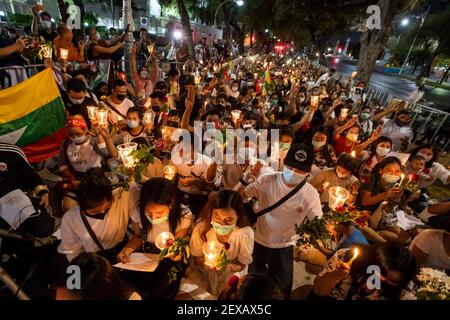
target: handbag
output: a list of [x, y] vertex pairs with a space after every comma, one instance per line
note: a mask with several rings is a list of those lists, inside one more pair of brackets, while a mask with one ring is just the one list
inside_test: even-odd
[[280, 206], [288, 200], [300, 190], [306, 183], [306, 179], [305, 179], [292, 190], [282, 198], [274, 204], [258, 212], [254, 212], [253, 207], [253, 203], [254, 205], [253, 199], [244, 204], [245, 206], [246, 211], [248, 219], [249, 219], [251, 224], [253, 224], [257, 222], [258, 218], [262, 216], [267, 213], [272, 211]]

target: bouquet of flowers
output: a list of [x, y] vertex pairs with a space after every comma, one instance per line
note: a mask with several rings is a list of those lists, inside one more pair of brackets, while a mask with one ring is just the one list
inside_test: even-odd
[[318, 248], [319, 246], [319, 241], [324, 243], [331, 239], [331, 235], [327, 228], [327, 224], [332, 223], [341, 223], [351, 221], [362, 227], [366, 225], [370, 217], [370, 212], [357, 210], [355, 206], [341, 206], [325, 214], [320, 218], [316, 217], [311, 221], [307, 221], [301, 224], [296, 225], [295, 228], [296, 232], [299, 237], [297, 241], [297, 246], [308, 245]]
[[420, 300], [450, 300], [450, 277], [446, 273], [430, 268], [421, 268], [420, 272], [417, 278], [421, 285], [416, 294], [417, 298]]
[[178, 238], [174, 240], [171, 239], [167, 240], [166, 246], [160, 253], [160, 261], [166, 258], [170, 258], [173, 262], [179, 262], [169, 270], [168, 274], [169, 278], [169, 282], [175, 281], [178, 277], [178, 274], [184, 270], [184, 266], [187, 265], [190, 256], [189, 245], [189, 238]]
[[221, 251], [217, 259], [216, 269], [221, 270], [221, 271], [226, 269], [226, 268], [230, 262], [227, 257], [226, 252], [229, 248], [230, 246], [228, 242], [227, 241], [224, 245], [224, 247]]

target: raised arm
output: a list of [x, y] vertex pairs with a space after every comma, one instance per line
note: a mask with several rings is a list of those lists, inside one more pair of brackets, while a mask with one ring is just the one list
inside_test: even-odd
[[356, 120], [350, 119], [342, 126], [336, 129], [333, 134], [333, 140], [336, 141], [337, 141], [342, 133], [343, 132], [352, 126], [353, 126]]
[[136, 59], [136, 55], [137, 49], [136, 45], [133, 45], [131, 53], [131, 74], [133, 79], [135, 79], [138, 77], [138, 73]]

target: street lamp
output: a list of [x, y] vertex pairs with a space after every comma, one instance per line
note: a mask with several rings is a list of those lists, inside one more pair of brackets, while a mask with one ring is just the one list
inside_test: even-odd
[[403, 26], [407, 26], [409, 23], [409, 19], [405, 18], [401, 21], [401, 25]]
[[265, 29], [265, 33], [268, 33], [270, 31], [267, 29]]
[[239, 6], [243, 6], [244, 5], [244, 1], [242, 0], [226, 0], [223, 2], [217, 7], [214, 18], [214, 27], [216, 27], [217, 15], [219, 10], [224, 4], [229, 2], [233, 2], [237, 5]]

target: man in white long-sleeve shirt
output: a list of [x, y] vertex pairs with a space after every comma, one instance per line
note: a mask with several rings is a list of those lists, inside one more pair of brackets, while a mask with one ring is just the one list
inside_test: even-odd
[[334, 68], [331, 68], [328, 72], [322, 75], [317, 81], [315, 85], [315, 86], [319, 86], [323, 83], [322, 82], [328, 83], [329, 79], [333, 76], [336, 71]]

